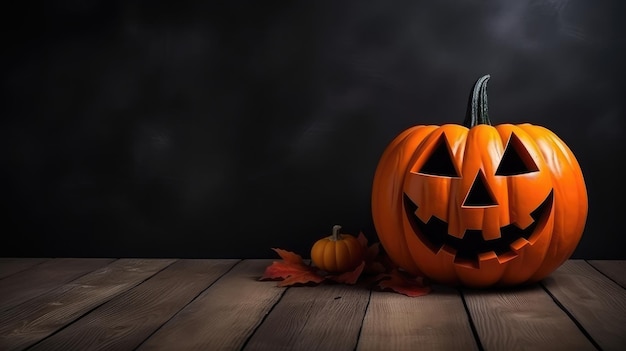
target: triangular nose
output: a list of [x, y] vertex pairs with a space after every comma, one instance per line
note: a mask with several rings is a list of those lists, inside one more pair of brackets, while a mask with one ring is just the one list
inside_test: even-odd
[[480, 207], [498, 205], [492, 194], [488, 186], [484, 174], [480, 169], [467, 195], [463, 205], [468, 207], [475, 206]]

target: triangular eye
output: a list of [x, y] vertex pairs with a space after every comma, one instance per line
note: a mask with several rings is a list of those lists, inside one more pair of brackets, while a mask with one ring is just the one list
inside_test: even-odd
[[507, 144], [504, 154], [496, 172], [496, 175], [505, 176], [511, 176], [539, 171], [537, 166], [523, 144], [513, 132]]
[[458, 173], [453, 162], [451, 153], [446, 141], [445, 135], [442, 133], [433, 151], [424, 164], [420, 169], [418, 173], [430, 175], [433, 175], [449, 177], [459, 177]]

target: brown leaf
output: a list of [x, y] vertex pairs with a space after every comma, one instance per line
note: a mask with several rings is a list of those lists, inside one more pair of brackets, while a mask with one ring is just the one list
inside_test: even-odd
[[370, 275], [379, 274], [385, 273], [387, 270], [385, 266], [380, 262], [377, 261], [366, 263], [366, 267], [365, 272]]
[[305, 265], [301, 256], [293, 252], [282, 249], [276, 248], [272, 248], [284, 261], [290, 263], [298, 265]]
[[301, 266], [281, 261], [274, 261], [271, 265], [266, 268], [263, 275], [259, 280], [282, 280], [291, 276], [295, 274], [300, 274], [303, 270]]
[[360, 265], [355, 268], [354, 270], [337, 275], [331, 275], [327, 276], [327, 278], [334, 281], [338, 283], [350, 284], [351, 285], [356, 284], [364, 269], [365, 265], [365, 261], [362, 261]]
[[381, 243], [377, 242], [369, 246], [365, 252], [365, 257], [366, 261], [373, 261], [380, 253], [380, 244]]
[[307, 271], [302, 271], [292, 275], [279, 282], [276, 286], [282, 287], [295, 285], [316, 284], [323, 282], [325, 278], [319, 275], [313, 270]]
[[431, 290], [430, 286], [426, 286], [422, 277], [412, 277], [405, 273], [399, 272], [397, 269], [393, 269], [390, 273], [382, 274], [377, 277], [378, 279], [377, 287], [384, 291], [392, 291], [411, 297], [422, 296], [428, 294]]
[[359, 242], [364, 250], [367, 249], [368, 245], [368, 240], [365, 236], [362, 231], [361, 231], [357, 237], [358, 242]]
[[312, 283], [317, 284], [322, 282], [325, 278], [321, 276], [311, 267], [305, 264], [300, 256], [290, 251], [274, 248], [272, 249], [284, 260], [280, 261], [275, 261], [265, 269], [263, 276], [258, 280], [283, 280], [276, 285], [281, 286], [289, 286], [299, 284], [307, 284]]

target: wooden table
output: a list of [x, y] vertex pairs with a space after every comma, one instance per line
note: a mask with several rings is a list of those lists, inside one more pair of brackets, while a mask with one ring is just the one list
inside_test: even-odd
[[112, 259], [90, 258], [22, 259], [0, 258], [0, 350], [237, 350], [516, 350], [626, 350], [626, 261], [596, 261], [570, 260], [540, 284], [522, 289], [490, 291], [478, 291], [434, 286], [434, 291], [426, 296], [411, 298], [395, 293], [371, 291], [364, 287], [326, 284], [314, 287], [279, 288], [274, 281], [257, 281], [271, 260], [177, 259]]

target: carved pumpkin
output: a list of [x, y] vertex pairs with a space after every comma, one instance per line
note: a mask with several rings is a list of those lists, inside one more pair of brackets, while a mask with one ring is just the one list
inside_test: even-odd
[[363, 261], [363, 252], [362, 247], [356, 237], [348, 234], [340, 234], [341, 225], [334, 225], [332, 231], [332, 235], [315, 242], [311, 250], [311, 259], [318, 268], [324, 271], [332, 273], [341, 273], [350, 271], [358, 266]]
[[587, 193], [580, 166], [568, 146], [549, 129], [529, 124], [491, 126], [488, 115], [486, 87], [488, 74], [477, 81], [472, 92], [464, 125], [448, 124], [440, 126], [420, 125], [406, 130], [394, 139], [384, 152], [377, 167], [373, 182], [372, 201], [373, 220], [380, 242], [394, 263], [413, 274], [422, 274], [440, 283], [476, 287], [499, 285], [514, 285], [539, 281], [551, 273], [570, 257], [581, 238], [587, 215]]

